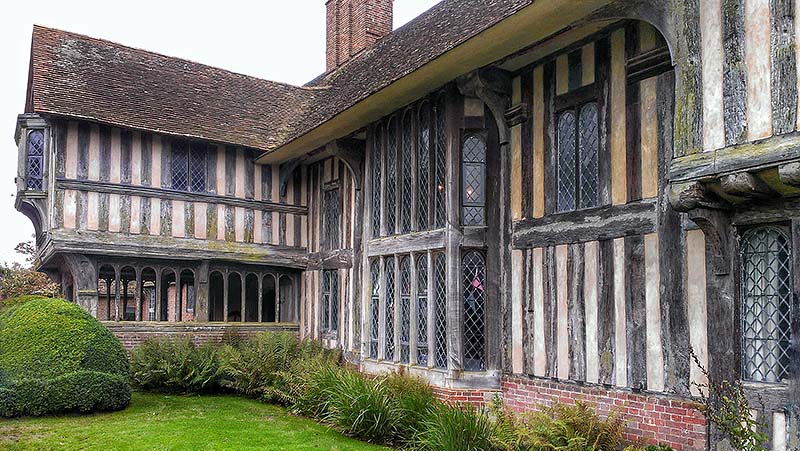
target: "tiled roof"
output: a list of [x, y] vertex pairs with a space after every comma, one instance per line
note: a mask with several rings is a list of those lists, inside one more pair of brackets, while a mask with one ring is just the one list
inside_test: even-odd
[[45, 113], [92, 120], [120, 126], [239, 145], [263, 150], [268, 149], [285, 140], [296, 118], [315, 102], [322, 89], [298, 87], [259, 79], [90, 37], [35, 25], [33, 32], [31, 64], [31, 88], [27, 104], [28, 112]]
[[405, 26], [388, 35], [341, 67], [301, 87], [262, 80], [187, 61], [84, 36], [38, 26], [34, 28], [32, 51], [32, 93], [28, 103], [34, 112], [85, 118], [116, 125], [230, 143], [270, 151], [305, 134], [378, 91], [427, 64], [467, 40], [531, 4], [534, 0], [444, 0]]

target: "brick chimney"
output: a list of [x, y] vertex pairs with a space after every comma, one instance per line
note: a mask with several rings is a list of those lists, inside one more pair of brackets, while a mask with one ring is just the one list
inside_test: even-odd
[[326, 17], [326, 71], [330, 72], [341, 66], [352, 57], [371, 46], [378, 40], [392, 31], [393, 19], [393, 0], [327, 0], [326, 5], [327, 12]]

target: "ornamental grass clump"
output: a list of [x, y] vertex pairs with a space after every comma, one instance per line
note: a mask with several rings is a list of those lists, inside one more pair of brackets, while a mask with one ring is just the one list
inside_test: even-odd
[[221, 385], [222, 375], [220, 364], [219, 348], [213, 344], [206, 344], [197, 346], [188, 338], [152, 338], [147, 340], [131, 352], [131, 378], [134, 384], [144, 390], [179, 393], [209, 393], [219, 391]]
[[519, 437], [520, 448], [532, 451], [616, 451], [621, 446], [625, 425], [618, 413], [614, 413], [607, 418], [602, 419], [590, 405], [579, 401], [575, 405], [555, 404], [549, 407], [544, 407], [539, 411], [522, 416], [517, 425], [517, 433]]
[[370, 379], [361, 374], [349, 369], [342, 369], [329, 373], [332, 377], [330, 381], [324, 385], [322, 398], [328, 401], [324, 409], [324, 415], [322, 419], [344, 434], [359, 438], [374, 443], [389, 443], [393, 442], [401, 425], [397, 420], [402, 417], [402, 412], [396, 399], [392, 396], [385, 378]]
[[414, 437], [414, 447], [423, 451], [498, 451], [502, 449], [495, 441], [496, 425], [485, 413], [471, 406], [452, 406], [444, 404], [439, 404], [426, 415], [421, 424], [421, 429]]

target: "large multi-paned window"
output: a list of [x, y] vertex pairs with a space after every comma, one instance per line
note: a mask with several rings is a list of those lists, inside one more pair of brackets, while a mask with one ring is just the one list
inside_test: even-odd
[[411, 305], [411, 259], [407, 256], [403, 256], [400, 261], [400, 304], [399, 331], [400, 353], [400, 363], [409, 363], [410, 359]]
[[379, 345], [380, 313], [380, 294], [381, 282], [379, 260], [375, 259], [370, 262], [370, 270], [371, 292], [369, 311], [370, 344], [369, 351], [370, 358], [374, 359], [378, 359]]
[[742, 378], [750, 381], [776, 383], [785, 380], [788, 374], [790, 363], [793, 279], [791, 241], [786, 230], [779, 226], [770, 225], [753, 228], [743, 233], [741, 241], [741, 319], [742, 341]]
[[178, 141], [173, 143], [171, 154], [172, 158], [171, 167], [171, 174], [172, 188], [179, 191], [205, 192], [207, 188], [207, 151], [206, 146], [198, 143], [194, 143], [187, 147], [187, 143]]
[[486, 196], [485, 192], [486, 162], [486, 144], [484, 138], [476, 134], [472, 134], [467, 136], [463, 143], [462, 150], [462, 224], [466, 226], [480, 226], [485, 225], [485, 208]]
[[435, 298], [434, 303], [434, 363], [437, 368], [446, 369], [448, 365], [447, 330], [447, 300], [446, 277], [446, 258], [444, 254], [436, 254], [434, 260], [434, 294]]
[[28, 133], [27, 148], [26, 171], [26, 187], [28, 190], [39, 191], [43, 190], [44, 158], [44, 135], [43, 130], [33, 130]]
[[434, 103], [425, 99], [373, 127], [370, 153], [371, 183], [371, 227], [372, 237], [389, 236], [444, 227], [446, 220], [445, 208], [446, 160], [445, 97], [441, 94]]
[[323, 215], [322, 219], [323, 223], [322, 232], [322, 249], [328, 251], [340, 248], [340, 228], [342, 205], [342, 201], [339, 187], [337, 185], [328, 188], [324, 191], [323, 198]]
[[321, 331], [324, 333], [336, 333], [338, 330], [338, 295], [339, 279], [337, 270], [324, 270], [322, 273], [322, 289], [320, 302], [321, 302], [320, 310], [321, 314]]
[[384, 334], [385, 338], [384, 359], [390, 361], [394, 360], [395, 342], [394, 320], [395, 300], [395, 279], [395, 261], [394, 257], [387, 257], [385, 260], [385, 279], [386, 283], [385, 290], [386, 294], [385, 301], [385, 325]]
[[598, 168], [598, 153], [599, 149], [598, 130], [598, 111], [596, 102], [589, 102], [563, 110], [558, 114], [557, 129], [557, 155], [556, 180], [557, 212], [564, 212], [595, 207], [599, 205]]
[[482, 371], [486, 369], [486, 351], [485, 278], [486, 274], [485, 259], [481, 252], [471, 250], [464, 253], [462, 259], [464, 315], [464, 340], [463, 344], [464, 354], [464, 369], [470, 371]]
[[416, 285], [417, 290], [416, 297], [416, 310], [417, 316], [416, 329], [417, 345], [417, 363], [421, 366], [428, 366], [428, 344], [428, 295], [427, 291], [428, 287], [428, 262], [427, 255], [422, 255], [417, 258], [416, 267]]

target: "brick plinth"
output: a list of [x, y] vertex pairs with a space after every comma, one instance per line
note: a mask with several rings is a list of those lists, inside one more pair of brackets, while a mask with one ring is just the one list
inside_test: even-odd
[[445, 402], [456, 404], [466, 404], [480, 407], [488, 404], [495, 395], [501, 393], [497, 391], [489, 391], [477, 389], [473, 390], [469, 389], [456, 389], [437, 387], [433, 387], [434, 395], [439, 399]]
[[202, 323], [137, 323], [115, 322], [104, 322], [103, 324], [119, 339], [124, 347], [129, 350], [139, 345], [149, 338], [167, 338], [190, 337], [195, 344], [201, 344], [209, 342], [220, 342], [226, 334], [235, 334], [241, 337], [250, 337], [262, 332], [287, 332], [298, 333], [298, 326], [294, 324], [286, 324], [246, 323], [242, 324]]
[[679, 451], [698, 451], [706, 449], [707, 437], [707, 423], [696, 403], [660, 395], [631, 393], [626, 391], [543, 380], [509, 377], [502, 381], [503, 398], [506, 405], [515, 411], [520, 412], [533, 410], [540, 406], [557, 402], [571, 404], [577, 401], [584, 401], [594, 406], [601, 415], [607, 415], [614, 411], [620, 411], [627, 423], [626, 441], [643, 441], [655, 444], [661, 443], [666, 444]]

